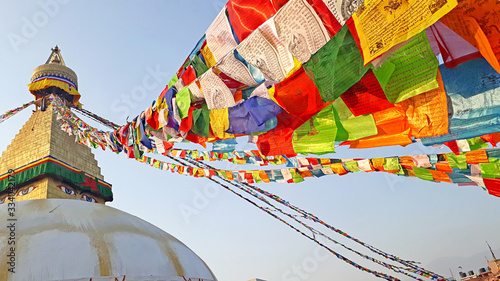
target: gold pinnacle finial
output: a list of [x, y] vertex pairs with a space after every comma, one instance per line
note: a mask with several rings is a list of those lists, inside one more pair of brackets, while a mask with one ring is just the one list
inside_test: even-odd
[[75, 72], [68, 67], [67, 67], [61, 54], [61, 50], [57, 45], [53, 48], [51, 48], [51, 53], [47, 60], [44, 64], [37, 67], [33, 72], [31, 79], [32, 84], [36, 79], [47, 78], [45, 77], [54, 76], [62, 78], [67, 79], [73, 83], [76, 90], [78, 87], [77, 76]]
[[66, 66], [64, 61], [60, 52], [61, 51], [56, 44], [55, 48], [51, 48], [52, 52], [47, 61], [46, 60], [46, 64], [57, 64], [61, 65]]

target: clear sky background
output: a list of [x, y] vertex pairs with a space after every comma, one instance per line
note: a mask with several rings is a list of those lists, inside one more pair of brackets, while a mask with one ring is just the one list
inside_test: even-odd
[[[27, 88], [33, 69], [46, 61], [52, 47], [58, 44], [66, 64], [77, 73], [83, 108], [123, 125], [128, 115], [131, 119], [151, 104], [171, 78], [221, 9], [225, 1], [192, 0], [172, 1], [62, 1], [51, 0], [31, 1], [3, 0], [0, 12], [0, 114], [33, 99]], [[325, 257], [315, 244], [239, 198], [204, 179], [195, 179], [155, 169], [120, 155], [100, 150], [93, 150], [107, 182], [113, 183], [114, 201], [110, 205], [148, 221], [176, 237], [198, 254], [209, 266], [220, 281], [245, 281], [255, 278], [277, 281], [377, 280], [369, 274], [360, 272], [330, 255]], [[301, 184], [264, 184], [260, 186], [315, 214], [327, 222], [376, 247], [406, 259], [421, 261], [423, 265], [448, 277], [452, 273], [458, 278], [458, 266], [476, 271], [480, 267], [486, 267], [486, 239], [500, 253], [500, 199], [489, 195], [478, 187], [459, 187], [443, 183], [439, 184], [379, 173], [359, 173], [345, 176], [329, 176], [318, 179], [309, 178]], [[339, 158], [405, 155], [444, 152], [449, 150], [412, 145], [405, 148], [399, 147], [349, 151], [340, 148], [334, 156]], [[31, 114], [31, 108], [0, 125], [0, 151], [4, 150]], [[361, 264], [377, 270], [381, 268], [347, 254]], [[254, 149], [248, 145], [242, 144], [239, 148]], [[331, 236], [347, 243], [332, 232]], [[334, 247], [340, 253], [345, 254], [344, 250]]]

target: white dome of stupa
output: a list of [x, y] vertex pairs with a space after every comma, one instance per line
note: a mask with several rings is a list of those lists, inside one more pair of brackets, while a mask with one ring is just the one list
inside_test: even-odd
[[[210, 269], [194, 252], [174, 237], [155, 226], [137, 217], [108, 206], [76, 200], [54, 199], [41, 199], [15, 202], [15, 217], [9, 217], [8, 203], [0, 205], [0, 220], [3, 225], [14, 221], [15, 227], [13, 233], [5, 226], [0, 227], [0, 280], [17, 281], [81, 280], [85, 278], [105, 276], [113, 277], [126, 276], [126, 281], [141, 280], [182, 280], [192, 278], [198, 278], [204, 280], [216, 280]], [[15, 273], [8, 273], [10, 247], [8, 237], [15, 236]], [[18, 220], [8, 222], [13, 218]]]

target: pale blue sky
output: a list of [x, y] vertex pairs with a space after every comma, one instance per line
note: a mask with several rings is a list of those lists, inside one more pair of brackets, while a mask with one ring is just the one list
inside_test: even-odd
[[[32, 99], [27, 88], [32, 70], [46, 60], [52, 47], [58, 43], [67, 65], [78, 74], [81, 100], [85, 108], [122, 125], [127, 115], [134, 117], [157, 97], [215, 17], [224, 3], [220, 1], [193, 0], [177, 1], [57, 1], [42, 0], [41, 3], [57, 3], [46, 10], [36, 1], [5, 0], [0, 11], [0, 92], [0, 114]], [[178, 238], [205, 260], [220, 281], [246, 281], [255, 277], [271, 281], [322, 280], [377, 280], [369, 274], [360, 272], [331, 256], [327, 260], [315, 258], [316, 245], [225, 190], [216, 191], [208, 180], [191, 178], [158, 170], [108, 151], [94, 150], [106, 180], [113, 184], [115, 200], [110, 205], [147, 220]], [[446, 258], [466, 258], [484, 252], [486, 239], [500, 253], [499, 198], [492, 197], [478, 187], [458, 187], [448, 184], [439, 184], [375, 173], [361, 174], [333, 176], [307, 180], [300, 184], [261, 184], [264, 188], [315, 214], [331, 224], [372, 245], [406, 259], [417, 260], [448, 277], [450, 267], [457, 278], [458, 266], [474, 269], [485, 266], [484, 261], [450, 260]], [[414, 146], [350, 151], [341, 148], [334, 157], [364, 157], [406, 155], [449, 151]], [[3, 151], [32, 112], [28, 110], [0, 125], [0, 150]], [[197, 213], [187, 217], [181, 210], [196, 209]], [[377, 270], [382, 269], [357, 259], [361, 264]], [[212, 191], [206, 201], [199, 198], [208, 191]]]

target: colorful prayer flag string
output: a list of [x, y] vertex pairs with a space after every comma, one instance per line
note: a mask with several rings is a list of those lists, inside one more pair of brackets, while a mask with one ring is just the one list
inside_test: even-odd
[[35, 101], [31, 101], [31, 102], [23, 104], [23, 105], [19, 107], [8, 111], [0, 116], [0, 123], [4, 122], [5, 121], [18, 113], [22, 111], [28, 107], [35, 103]]

